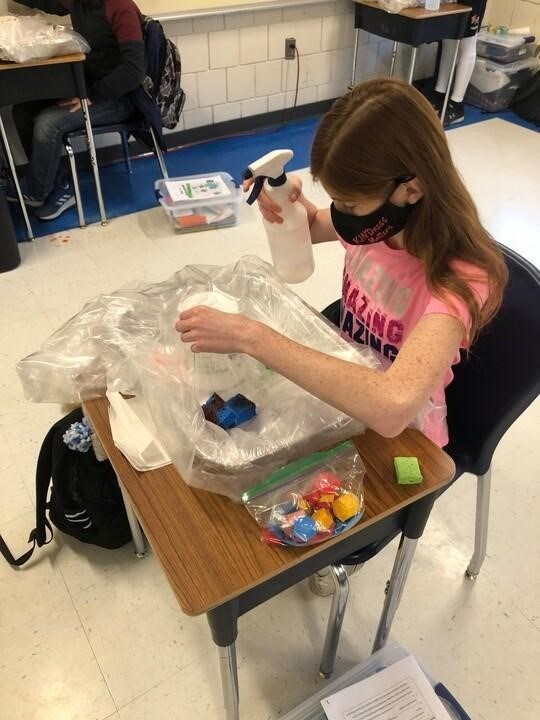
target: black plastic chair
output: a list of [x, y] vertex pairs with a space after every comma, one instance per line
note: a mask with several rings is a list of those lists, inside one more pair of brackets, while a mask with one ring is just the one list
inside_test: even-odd
[[[120, 134], [124, 155], [124, 159], [127, 172], [132, 175], [131, 161], [129, 147], [129, 136], [134, 135], [148, 135], [151, 139], [154, 153], [159, 164], [161, 174], [164, 178], [168, 178], [168, 173], [163, 154], [162, 149], [154, 131], [144, 120], [135, 118], [131, 121], [101, 126], [93, 126], [93, 133], [94, 137], [107, 134]], [[73, 148], [73, 140], [80, 138], [86, 139], [86, 130], [82, 128], [65, 134], [63, 139], [66, 152], [70, 165], [80, 227], [85, 227], [86, 223], [80, 190], [75, 155]], [[102, 212], [102, 224], [107, 222], [105, 210]], [[102, 197], [98, 197], [100, 206], [104, 208], [104, 202]], [[102, 194], [101, 189], [97, 188], [98, 195]]]
[[[540, 271], [510, 248], [502, 248], [509, 271], [509, 280], [500, 312], [481, 333], [468, 354], [463, 352], [461, 361], [454, 369], [454, 378], [446, 393], [450, 442], [445, 449], [457, 465], [454, 482], [464, 473], [469, 472], [477, 476], [477, 496], [474, 552], [465, 574], [473, 580], [477, 577], [486, 555], [492, 458], [499, 441], [513, 423], [540, 394]], [[335, 591], [320, 672], [327, 677], [332, 673], [348, 592], [344, 566], [357, 565], [366, 562], [396, 537], [399, 531], [394, 531], [370, 546], [348, 556], [330, 569], [335, 587]], [[341, 301], [337, 300], [322, 312], [325, 317], [339, 326]]]

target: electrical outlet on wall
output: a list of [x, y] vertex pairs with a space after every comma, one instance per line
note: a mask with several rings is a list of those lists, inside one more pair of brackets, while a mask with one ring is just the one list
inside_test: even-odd
[[295, 37], [285, 38], [285, 54], [284, 56], [286, 60], [294, 60], [296, 56], [296, 41]]

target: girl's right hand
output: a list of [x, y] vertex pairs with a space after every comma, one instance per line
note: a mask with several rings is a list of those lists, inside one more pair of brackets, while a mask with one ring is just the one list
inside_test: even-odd
[[[272, 200], [263, 188], [257, 200], [259, 209], [265, 220], [271, 223], [283, 224], [283, 219], [281, 215], [282, 208]], [[288, 199], [292, 202], [300, 201], [305, 207], [312, 204], [302, 195], [302, 181], [297, 175], [288, 175], [288, 179], [291, 183], [293, 188]], [[246, 193], [254, 182], [254, 179], [244, 180], [243, 187], [243, 191]]]

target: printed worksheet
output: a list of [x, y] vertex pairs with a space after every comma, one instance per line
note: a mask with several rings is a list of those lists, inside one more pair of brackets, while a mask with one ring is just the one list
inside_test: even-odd
[[201, 178], [193, 178], [189, 180], [168, 180], [164, 183], [171, 200], [175, 202], [190, 200], [199, 200], [203, 199], [209, 202], [218, 198], [230, 196], [231, 192], [220, 175]]
[[452, 720], [413, 656], [409, 656], [383, 670], [325, 699], [321, 703], [328, 720]]

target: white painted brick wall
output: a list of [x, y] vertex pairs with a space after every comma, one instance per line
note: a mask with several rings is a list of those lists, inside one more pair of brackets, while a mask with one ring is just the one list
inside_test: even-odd
[[[297, 105], [335, 98], [345, 92], [351, 77], [354, 41], [353, 4], [351, 0], [338, 1], [281, 9], [229, 14], [165, 23], [166, 34], [175, 38], [181, 53], [183, 66], [183, 86], [187, 95], [185, 129], [288, 108], [293, 105], [297, 70], [296, 61], [283, 60], [285, 38], [295, 36], [300, 57], [299, 91]], [[391, 43], [361, 31], [357, 65], [357, 81], [389, 72]], [[410, 51], [403, 47], [397, 62], [397, 73], [405, 74]], [[419, 54], [418, 67], [429, 66], [435, 45], [431, 49]]]

